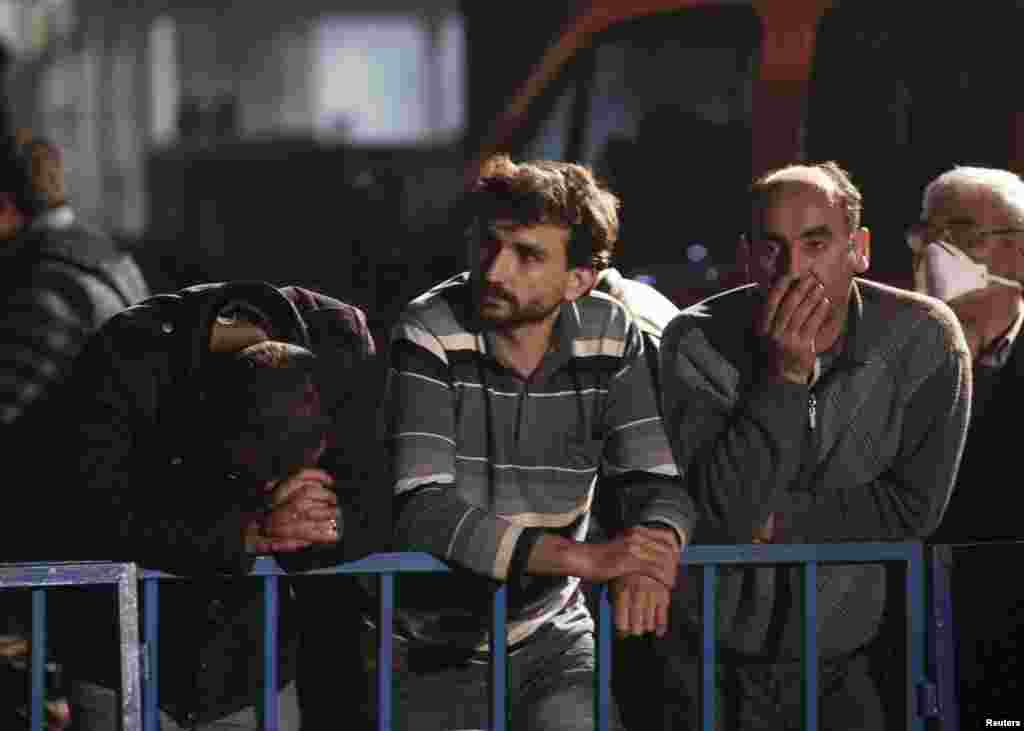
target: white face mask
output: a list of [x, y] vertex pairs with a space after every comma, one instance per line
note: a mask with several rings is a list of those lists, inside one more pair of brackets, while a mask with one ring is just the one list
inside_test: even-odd
[[924, 267], [924, 280], [927, 294], [947, 302], [969, 292], [985, 288], [993, 283], [997, 283], [1021, 289], [1021, 284], [990, 273], [986, 265], [975, 261], [960, 249], [949, 243], [942, 241], [937, 241], [926, 246], [919, 266]]

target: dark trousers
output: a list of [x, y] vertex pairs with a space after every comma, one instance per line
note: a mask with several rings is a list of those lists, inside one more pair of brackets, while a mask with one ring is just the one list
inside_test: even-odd
[[1016, 578], [1008, 574], [1005, 581], [999, 579], [994, 568], [1000, 564], [1014, 566], [1024, 557], [1024, 544], [1013, 545], [981, 544], [955, 549], [951, 582], [953, 598], [953, 625], [957, 640], [956, 648], [961, 729], [983, 728], [987, 719], [1019, 719], [1024, 702], [1021, 697], [1024, 668], [1024, 588]]
[[[717, 729], [732, 731], [798, 731], [803, 728], [801, 713], [801, 671], [799, 662], [773, 663], [752, 663], [727, 654], [720, 654], [716, 679], [718, 693], [716, 705]], [[867, 652], [858, 652], [844, 658], [825, 660], [819, 663], [819, 728], [835, 731], [880, 731], [886, 727], [880, 695], [870, 672], [870, 664]], [[660, 708], [653, 713], [661, 717], [648, 720], [648, 728], [696, 730], [702, 728], [701, 654], [692, 647], [686, 652], [665, 655], [675, 649], [672, 642], [658, 646], [663, 672], [660, 694]]]
[[[594, 635], [591, 630], [565, 631], [548, 625], [509, 656], [507, 706], [512, 731], [590, 731], [595, 728], [596, 672]], [[480, 656], [442, 657], [434, 651], [425, 655], [419, 649], [410, 651], [400, 643], [396, 643], [396, 669], [393, 675], [393, 728], [397, 731], [448, 731], [489, 728], [488, 684], [489, 666]], [[613, 704], [611, 730], [618, 731], [622, 729]]]
[[[72, 716], [75, 731], [118, 731], [120, 727], [120, 696], [118, 691], [91, 683], [81, 682], [72, 684], [71, 693]], [[159, 712], [159, 731], [262, 731], [263, 721], [257, 708], [249, 706], [216, 721], [200, 724], [180, 724], [163, 711]], [[301, 717], [295, 683], [290, 683], [279, 692], [279, 730], [284, 731], [299, 731]]]

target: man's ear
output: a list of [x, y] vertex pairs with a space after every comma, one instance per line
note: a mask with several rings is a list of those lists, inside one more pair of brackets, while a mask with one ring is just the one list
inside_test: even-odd
[[597, 277], [597, 273], [593, 266], [579, 266], [570, 269], [565, 291], [564, 298], [566, 302], [573, 302], [579, 298], [587, 294], [592, 290], [596, 283]]
[[870, 265], [870, 231], [865, 227], [861, 227], [853, 235], [850, 255], [852, 258], [852, 265], [853, 271], [857, 274], [862, 274], [867, 271]]

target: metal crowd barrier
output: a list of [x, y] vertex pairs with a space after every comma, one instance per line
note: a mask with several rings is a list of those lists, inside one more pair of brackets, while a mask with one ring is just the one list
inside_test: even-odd
[[[925, 676], [926, 648], [926, 579], [922, 544], [913, 542], [786, 545], [690, 546], [684, 552], [684, 565], [703, 566], [703, 730], [710, 731], [716, 726], [717, 588], [718, 566], [786, 564], [802, 566], [803, 648], [803, 720], [806, 731], [818, 730], [818, 686], [817, 599], [816, 582], [818, 564], [896, 562], [906, 564], [906, 729], [923, 731], [926, 716], [936, 716], [934, 687]], [[272, 558], [258, 558], [251, 575], [261, 577], [264, 583], [264, 682], [262, 715], [265, 731], [278, 731], [277, 667], [278, 663], [278, 580], [282, 575], [371, 574], [379, 575], [377, 671], [378, 697], [378, 730], [389, 731], [392, 723], [392, 670], [395, 573], [448, 572], [447, 565], [428, 555], [415, 553], [373, 554], [361, 560], [297, 574], [283, 571]], [[0, 586], [44, 586], [65, 583], [118, 583], [122, 610], [122, 668], [127, 691], [124, 695], [125, 730], [138, 730], [138, 626], [131, 609], [137, 610], [133, 568], [124, 564], [45, 564], [4, 568]], [[139, 572], [145, 595], [143, 625], [145, 641], [142, 730], [154, 731], [158, 728], [158, 604], [159, 582], [177, 577], [162, 572], [146, 570]], [[506, 668], [506, 588], [496, 590], [492, 604], [490, 686], [490, 727], [495, 731], [507, 729]], [[596, 728], [607, 731], [611, 706], [612, 612], [605, 587], [601, 589], [598, 615]], [[33, 615], [33, 731], [41, 731], [42, 673], [45, 640], [41, 624]], [[45, 613], [43, 588], [33, 591], [34, 607]]]
[[922, 545], [916, 542], [897, 543], [796, 544], [725, 546], [696, 546], [685, 549], [685, 564], [704, 566], [703, 587], [703, 689], [703, 731], [714, 731], [717, 713], [715, 665], [717, 646], [716, 605], [718, 565], [798, 564], [802, 566], [801, 596], [803, 653], [801, 658], [802, 680], [802, 718], [805, 731], [818, 731], [818, 698], [817, 593], [816, 588], [817, 568], [820, 563], [850, 564], [855, 563], [901, 562], [906, 564], [906, 705], [907, 715], [905, 727], [909, 731], [924, 731], [926, 714], [931, 715], [925, 701], [930, 685], [925, 675], [927, 637], [926, 616], [926, 580]]
[[[817, 565], [826, 563], [901, 562], [906, 564], [907, 628], [906, 668], [907, 730], [923, 731], [927, 712], [926, 690], [932, 688], [925, 676], [926, 646], [926, 582], [921, 543], [853, 543], [847, 544], [690, 546], [684, 552], [684, 565], [703, 566], [703, 729], [714, 730], [717, 716], [715, 667], [717, 652], [716, 595], [719, 565], [801, 564], [804, 587], [816, 587]], [[375, 554], [358, 561], [306, 573], [311, 574], [375, 574], [379, 575], [377, 671], [378, 697], [378, 730], [390, 731], [392, 720], [392, 635], [394, 615], [394, 576], [400, 573], [449, 571], [446, 564], [428, 555], [412, 553]], [[264, 578], [266, 603], [265, 648], [264, 729], [277, 731], [277, 658], [276, 609], [278, 576], [286, 575], [272, 559], [258, 559], [252, 573]], [[507, 729], [506, 676], [506, 588], [499, 588], [493, 597], [490, 639], [490, 727], [495, 731]], [[818, 730], [817, 592], [802, 590], [803, 620], [803, 718], [806, 731]], [[610, 686], [612, 657], [612, 612], [606, 589], [602, 589], [599, 600], [597, 657], [598, 689], [595, 709], [598, 730], [607, 731], [611, 704]], [[157, 665], [155, 638], [157, 580], [169, 577], [163, 573], [144, 571], [146, 616], [144, 620], [148, 663], [153, 673]], [[146, 731], [156, 731], [157, 676], [152, 675], [145, 686], [154, 690], [144, 694]]]
[[131, 563], [90, 562], [63, 562], [59, 563], [28, 563], [0, 565], [0, 588], [32, 587], [32, 619], [30, 653], [31, 688], [30, 693], [30, 731], [42, 731], [44, 722], [43, 714], [46, 658], [46, 593], [48, 587], [78, 585], [116, 585], [118, 600], [118, 618], [120, 629], [120, 660], [122, 680], [121, 707], [122, 730], [127, 731], [141, 731], [142, 725], [140, 698], [140, 650], [138, 616], [138, 587], [136, 565]]

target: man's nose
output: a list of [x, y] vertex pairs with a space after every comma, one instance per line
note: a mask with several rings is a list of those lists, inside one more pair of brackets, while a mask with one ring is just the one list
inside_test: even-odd
[[780, 252], [777, 267], [777, 277], [781, 277], [794, 274], [801, 276], [806, 268], [806, 260], [800, 253], [798, 247], [790, 246], [784, 246]]
[[499, 283], [505, 281], [510, 274], [513, 262], [511, 253], [504, 247], [498, 247], [484, 263], [484, 272], [486, 280], [490, 282]]

